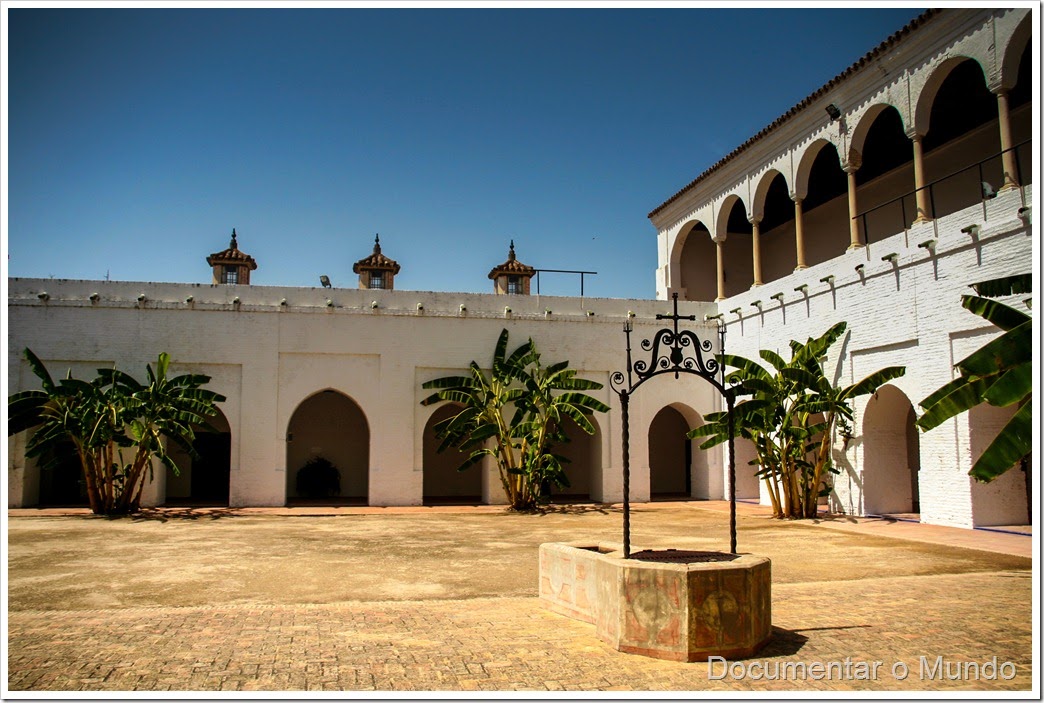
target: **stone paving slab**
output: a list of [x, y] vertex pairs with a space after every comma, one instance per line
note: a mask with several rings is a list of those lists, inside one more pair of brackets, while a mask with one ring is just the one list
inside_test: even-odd
[[[527, 597], [429, 601], [357, 602], [322, 605], [283, 605], [9, 612], [9, 689], [71, 691], [261, 690], [338, 691], [522, 691], [1029, 690], [1032, 685], [1031, 574], [1017, 571], [778, 585], [774, 590], [774, 640], [746, 663], [743, 677], [710, 678], [707, 663], [676, 663], [619, 653], [595, 637], [594, 626], [551, 613], [538, 598]], [[946, 679], [956, 663], [992, 661], [995, 656], [1011, 680], [967, 678]], [[906, 680], [897, 680], [893, 668], [899, 661], [910, 667]], [[807, 668], [815, 662], [837, 662], [828, 673]], [[794, 665], [775, 672], [785, 680], [763, 680], [783, 662]], [[862, 662], [866, 679], [855, 680]]]

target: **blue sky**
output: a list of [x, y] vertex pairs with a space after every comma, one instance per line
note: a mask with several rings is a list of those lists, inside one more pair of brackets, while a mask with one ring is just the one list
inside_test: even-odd
[[[369, 254], [377, 231], [385, 253], [402, 264], [397, 289], [489, 292], [488, 270], [504, 260], [513, 237], [520, 261], [541, 268], [597, 270], [585, 283], [587, 296], [649, 298], [655, 296], [656, 236], [645, 215], [707, 168], [919, 14], [919, 9], [891, 6], [857, 9], [593, 9], [9, 9], [7, 246], [9, 276], [195, 282], [210, 282], [205, 255], [225, 248], [234, 226], [242, 248], [259, 261], [253, 284], [315, 287], [324, 273], [339, 287], [356, 287], [351, 263]], [[574, 277], [543, 276], [543, 294], [575, 295], [580, 287]]]

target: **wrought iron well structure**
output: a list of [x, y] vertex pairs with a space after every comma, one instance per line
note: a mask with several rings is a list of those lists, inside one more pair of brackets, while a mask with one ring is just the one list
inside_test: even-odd
[[[650, 354], [649, 358], [632, 361], [631, 334], [633, 327], [629, 319], [624, 326], [626, 341], [626, 372], [617, 371], [610, 375], [610, 386], [618, 396], [621, 404], [623, 432], [623, 532], [624, 558], [630, 558], [630, 517], [629, 498], [630, 468], [629, 397], [646, 381], [661, 374], [673, 374], [676, 380], [682, 373], [697, 376], [707, 381], [719, 392], [726, 402], [728, 422], [729, 490], [730, 512], [730, 552], [736, 555], [736, 494], [734, 438], [734, 405], [739, 388], [725, 386], [724, 366], [712, 356], [713, 344], [708, 340], [701, 340], [692, 330], [679, 330], [679, 320], [695, 321], [695, 315], [682, 316], [678, 314], [678, 295], [673, 293], [673, 315], [656, 314], [656, 320], [671, 320], [674, 328], [660, 328], [651, 339], [642, 339], [641, 348]], [[719, 320], [717, 324], [719, 339], [719, 354], [724, 355], [725, 339], [725, 325]]]

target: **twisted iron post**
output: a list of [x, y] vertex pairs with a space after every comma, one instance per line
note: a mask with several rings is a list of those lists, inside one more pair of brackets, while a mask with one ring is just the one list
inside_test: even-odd
[[736, 483], [734, 437], [735, 432], [734, 421], [734, 400], [731, 390], [726, 393], [728, 412], [728, 438], [730, 498], [730, 549], [732, 554], [737, 554], [736, 507]]
[[629, 503], [629, 463], [629, 393], [625, 390], [620, 393], [620, 399], [622, 411], [623, 433], [623, 548], [625, 560], [630, 557], [630, 526]]

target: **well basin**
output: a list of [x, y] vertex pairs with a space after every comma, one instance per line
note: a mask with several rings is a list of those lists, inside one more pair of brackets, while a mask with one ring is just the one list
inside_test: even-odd
[[539, 595], [554, 612], [595, 624], [598, 637], [620, 651], [676, 661], [703, 661], [714, 655], [734, 659], [752, 656], [771, 637], [771, 560], [761, 556], [632, 548], [631, 559], [623, 559], [622, 545], [609, 543], [570, 542], [541, 544]]

